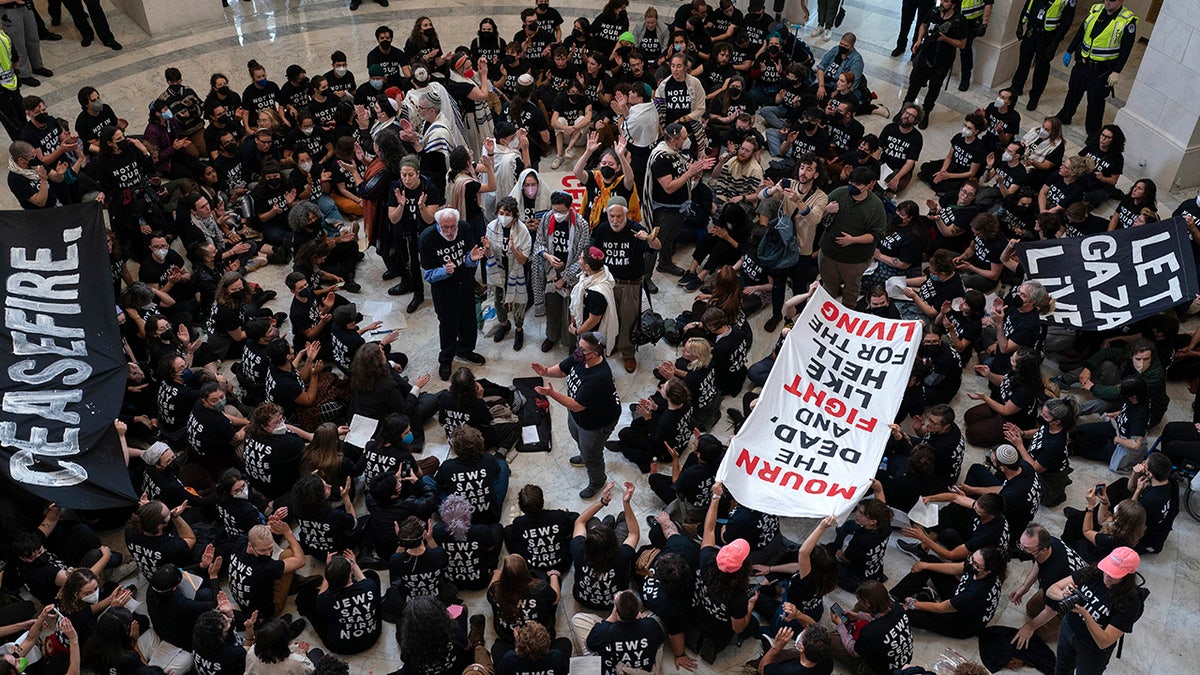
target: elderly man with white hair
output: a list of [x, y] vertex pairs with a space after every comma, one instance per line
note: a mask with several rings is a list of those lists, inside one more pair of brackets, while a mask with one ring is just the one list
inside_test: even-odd
[[411, 124], [407, 119], [401, 122], [401, 139], [412, 145], [420, 158], [420, 168], [422, 174], [429, 177], [440, 190], [445, 191], [450, 152], [455, 146], [464, 144], [465, 140], [461, 134], [456, 134], [457, 128], [451, 120], [451, 115], [455, 115], [452, 102], [448, 101], [435, 91], [430, 91], [420, 95], [415, 106], [416, 120]]
[[626, 372], [632, 373], [637, 369], [636, 348], [632, 341], [631, 334], [641, 312], [641, 291], [643, 279], [646, 275], [646, 255], [648, 251], [661, 249], [662, 244], [657, 238], [657, 233], [648, 232], [642, 225], [630, 217], [627, 201], [621, 196], [610, 197], [606, 210], [606, 218], [593, 230], [591, 244], [604, 252], [604, 260], [615, 282], [613, 290], [620, 328], [615, 347], [620, 350]]
[[477, 327], [474, 306], [474, 275], [480, 260], [490, 255], [491, 246], [486, 237], [473, 242], [468, 228], [460, 227], [460, 213], [454, 208], [442, 208], [435, 213], [435, 222], [420, 235], [418, 246], [423, 279], [430, 284], [432, 298], [439, 323], [439, 375], [444, 381], [450, 378], [452, 362], [456, 357], [476, 365], [483, 365], [487, 360], [476, 352]]

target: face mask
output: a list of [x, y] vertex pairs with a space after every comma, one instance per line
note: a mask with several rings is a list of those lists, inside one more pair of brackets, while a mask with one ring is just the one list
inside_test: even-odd
[[265, 77], [261, 79], [255, 81], [256, 86], [260, 87], [264, 87], [267, 85], [268, 81]]
[[554, 219], [558, 222], [564, 222], [567, 220], [569, 213], [564, 213], [554, 212]]
[[81, 598], [86, 604], [96, 604], [99, 600], [99, 591], [98, 589]]
[[923, 343], [919, 350], [920, 355], [927, 358], [931, 357], [936, 355], [937, 351], [937, 345], [924, 345]]
[[370, 83], [373, 88], [378, 91], [383, 89], [384, 81], [382, 80], [377, 80], [371, 79]]
[[817, 123], [809, 121], [805, 121], [803, 124], [804, 129], [809, 132], [815, 131], [818, 125]]
[[573, 37], [577, 38], [577, 39], [585, 37], [584, 36], [584, 31], [580, 29], [575, 29], [572, 33]]
[[42, 113], [33, 118], [37, 123], [44, 126], [50, 124], [52, 120], [51, 116], [47, 113]]
[[964, 571], [972, 576], [978, 575], [978, 570], [972, 560], [969, 558], [964, 561]]
[[862, 192], [861, 188], [853, 184], [850, 184], [846, 187], [848, 188], [848, 192], [851, 197], [855, 197], [859, 196]]
[[839, 46], [838, 51], [839, 55], [844, 56], [848, 54], [850, 50], [849, 48]]
[[1050, 134], [1046, 129], [1042, 128], [1038, 130], [1038, 138], [1043, 140], [1048, 138]]
[[186, 382], [191, 378], [193, 374], [193, 370], [189, 368], [185, 368], [181, 374], [181, 379]]
[[465, 78], [471, 79], [474, 77], [475, 73], [476, 72], [472, 69], [468, 68], [469, 69], [465, 70], [463, 74]]
[[276, 179], [271, 179], [266, 182], [270, 187], [275, 188], [279, 187], [281, 184], [281, 179], [275, 178]]
[[729, 91], [731, 96], [736, 98], [741, 95], [742, 91], [742, 87], [730, 87]]
[[770, 55], [775, 56], [780, 53], [780, 47], [777, 45], [770, 45], [767, 50]]
[[302, 127], [301, 130], [304, 135], [309, 136], [313, 134], [315, 129], [312, 127]]
[[248, 499], [249, 495], [249, 486], [245, 486], [240, 490], [233, 493], [233, 497], [240, 499]]
[[432, 39], [436, 34], [435, 30], [432, 28], [423, 31], [424, 36]]
[[161, 118], [165, 121], [172, 120], [174, 117], [173, 113], [168, 109], [164, 109], [161, 114]]
[[385, 51], [391, 48], [391, 44], [392, 44], [391, 40], [382, 40], [378, 43], [380, 48]]
[[960, 134], [966, 138], [970, 138], [974, 135], [974, 131], [968, 127], [964, 126], [961, 130]]
[[577, 347], [572, 354], [573, 358], [576, 363], [582, 363], [587, 359], [584, 349], [581, 347]]
[[507, 215], [498, 215], [497, 220], [501, 225], [503, 227], [508, 227], [512, 221], [512, 217]]
[[533, 198], [537, 197], [538, 190], [538, 186], [527, 186], [523, 188], [523, 193], [526, 197]]
[[303, 172], [307, 173], [312, 169], [313, 165], [311, 162], [303, 162], [298, 165], [298, 168]]
[[238, 146], [236, 142], [232, 142], [225, 144], [221, 147], [225, 152], [232, 153], [236, 152]]
[[226, 97], [230, 95], [230, 90], [228, 86], [222, 86], [217, 89], [218, 95], [222, 97]]
[[279, 426], [272, 431], [272, 434], [277, 435], [285, 435], [288, 431], [288, 430], [285, 424], [281, 423]]
[[212, 409], [215, 411], [220, 412], [224, 410], [226, 406], [226, 400], [222, 399], [214, 405]]
[[345, 76], [349, 69], [345, 67], [337, 67], [333, 69], [335, 73], [339, 78]]
[[1006, 163], [1012, 161], [1013, 157], [1011, 153], [1005, 150], [1001, 157], [1002, 161]]
[[936, 274], [931, 273], [929, 276], [929, 280], [935, 283], [939, 282], [940, 281], [940, 277]]
[[672, 45], [675, 52], [682, 52], [684, 48], [684, 46], [685, 45], [676, 43]]
[[413, 433], [409, 430], [402, 438], [402, 443], [408, 445], [413, 443], [414, 437]]
[[298, 292], [298, 297], [303, 298], [301, 299], [307, 300], [311, 298], [312, 294], [311, 289], [306, 288]]
[[1016, 309], [1022, 306], [1023, 302], [1021, 298], [1016, 295], [1012, 295], [1006, 299], [1005, 303], [1007, 307]]
[[152, 254], [155, 259], [161, 262], [166, 258], [169, 248], [156, 248], [152, 250]]
[[606, 181], [610, 180], [614, 178], [616, 174], [616, 169], [610, 166], [601, 166], [599, 170], [601, 175]]
[[1005, 103], [1004, 99], [1002, 97], [998, 97], [995, 101], [994, 103], [995, 107], [1000, 108], [1004, 107]]
[[88, 106], [91, 111], [98, 113], [103, 111], [104, 104], [100, 100], [89, 102]]

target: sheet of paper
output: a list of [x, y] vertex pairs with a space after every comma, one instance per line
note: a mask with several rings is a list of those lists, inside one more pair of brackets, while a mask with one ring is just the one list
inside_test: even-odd
[[373, 436], [378, 425], [378, 420], [361, 415], [355, 414], [351, 420], [350, 429], [345, 439], [346, 444], [359, 448], [364, 448], [367, 443]]
[[938, 522], [938, 513], [941, 505], [937, 503], [925, 503], [923, 499], [919, 499], [916, 504], [908, 513], [909, 519], [914, 523], [922, 526], [928, 528], [936, 526]]
[[[380, 330], [406, 329], [406, 319], [404, 313], [396, 310], [395, 303], [384, 301], [364, 301], [359, 309], [363, 316], [360, 326], [369, 325], [377, 320], [383, 323]], [[383, 336], [379, 335], [377, 339]]]
[[449, 444], [426, 444], [422, 453], [417, 454], [418, 459], [426, 457], [434, 457], [443, 463], [448, 459], [449, 453]]
[[527, 425], [522, 428], [522, 442], [529, 444], [536, 443], [540, 441], [537, 425]]
[[881, 189], [888, 190], [887, 181], [894, 172], [890, 167], [885, 164], [880, 164], [880, 178], [878, 183]]
[[903, 291], [907, 286], [905, 277], [900, 276], [896, 276], [885, 279], [885, 289], [889, 297], [894, 300], [905, 301], [910, 301]]
[[597, 655], [585, 656], [572, 657], [570, 660], [570, 671], [571, 675], [601, 675], [602, 671], [602, 666], [601, 657]]

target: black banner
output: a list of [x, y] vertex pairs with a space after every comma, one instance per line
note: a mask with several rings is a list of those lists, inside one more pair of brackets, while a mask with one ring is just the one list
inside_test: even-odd
[[127, 505], [135, 499], [113, 422], [120, 410], [128, 372], [117, 322], [101, 205], [93, 203], [46, 210], [0, 212], [0, 236], [7, 253], [0, 262], [4, 324], [0, 331], [0, 390], [3, 394], [0, 415], [0, 460], [5, 475], [21, 488], [67, 508], [98, 509]]
[[1049, 321], [1086, 330], [1105, 330], [1128, 324], [1192, 300], [1198, 292], [1197, 273], [1188, 231], [1182, 217], [1091, 236], [1018, 244], [1016, 250], [1029, 279], [1041, 282], [1056, 301], [1055, 311], [1045, 318]]

